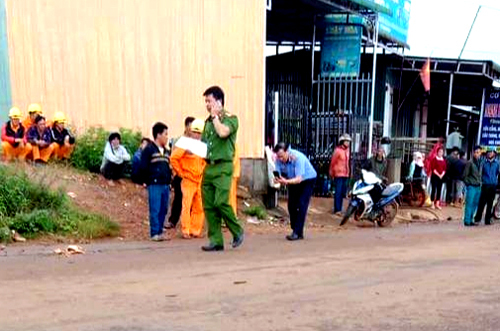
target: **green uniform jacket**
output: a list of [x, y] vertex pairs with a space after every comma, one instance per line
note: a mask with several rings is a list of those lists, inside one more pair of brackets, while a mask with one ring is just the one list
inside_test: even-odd
[[479, 186], [481, 185], [481, 161], [477, 160], [471, 160], [467, 162], [464, 172], [464, 178], [463, 180], [466, 185]]
[[239, 124], [237, 117], [228, 113], [224, 108], [220, 117], [221, 123], [228, 127], [230, 130], [230, 135], [225, 138], [220, 138], [216, 131], [213, 123], [211, 117], [206, 120], [204, 130], [201, 138], [207, 145], [207, 155], [206, 159], [209, 161], [224, 161], [233, 162], [235, 151], [236, 137]]

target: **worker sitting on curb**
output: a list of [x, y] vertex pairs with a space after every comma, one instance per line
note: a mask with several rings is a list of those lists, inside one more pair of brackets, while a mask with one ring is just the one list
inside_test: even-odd
[[20, 108], [14, 107], [9, 110], [9, 116], [10, 120], [2, 126], [2, 132], [1, 136], [2, 144], [2, 149], [5, 160], [9, 161], [16, 158], [20, 160], [25, 160], [26, 156], [31, 152], [32, 146], [26, 142], [26, 130], [21, 123], [21, 113]]
[[44, 117], [40, 115], [38, 115], [35, 120], [35, 125], [28, 130], [27, 137], [28, 142], [32, 145], [32, 158], [34, 162], [39, 163], [47, 163], [54, 151], [54, 146], [52, 145], [52, 141], [51, 130], [46, 125], [46, 121]]
[[67, 121], [64, 113], [60, 112], [56, 112], [54, 117], [53, 124], [51, 130], [52, 139], [54, 148], [54, 153], [55, 157], [62, 160], [69, 159], [74, 149], [75, 139], [65, 127]]
[[[204, 213], [201, 194], [201, 183], [205, 164], [205, 160], [201, 157], [185, 149], [176, 146], [170, 158], [171, 164], [176, 174], [181, 178], [182, 202], [181, 223], [182, 235], [185, 239], [201, 237], [204, 220]], [[191, 125], [189, 133], [189, 138], [201, 140], [201, 136], [204, 126], [204, 121], [201, 119], [195, 119]]]
[[22, 122], [22, 124], [27, 132], [35, 123], [36, 116], [43, 115], [41, 106], [39, 104], [33, 103], [28, 106], [28, 114], [27, 118]]
[[109, 182], [109, 184], [113, 185], [113, 180], [120, 181], [124, 176], [125, 164], [131, 160], [130, 155], [126, 149], [121, 143], [121, 135], [117, 132], [115, 132], [110, 134], [104, 150], [103, 158], [100, 170], [103, 175]]

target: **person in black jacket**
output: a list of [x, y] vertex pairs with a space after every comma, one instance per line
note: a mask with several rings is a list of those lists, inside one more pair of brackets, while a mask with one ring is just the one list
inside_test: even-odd
[[56, 112], [54, 116], [53, 123], [51, 130], [52, 139], [54, 147], [54, 154], [56, 158], [64, 160], [65, 159], [69, 159], [74, 149], [75, 139], [68, 130], [65, 126], [67, 122], [65, 114], [61, 112]]
[[161, 241], [168, 238], [163, 238], [163, 228], [169, 205], [171, 175], [172, 177], [167, 150], [168, 136], [168, 127], [163, 123], [159, 122], [154, 125], [152, 130], [154, 141], [147, 146], [143, 151], [141, 157], [141, 175], [145, 184], [147, 185], [149, 204], [150, 237], [152, 241]]

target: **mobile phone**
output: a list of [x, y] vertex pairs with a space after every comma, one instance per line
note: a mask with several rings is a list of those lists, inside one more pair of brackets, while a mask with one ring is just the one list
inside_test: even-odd
[[277, 171], [273, 171], [273, 175], [276, 177], [280, 177], [280, 173]]

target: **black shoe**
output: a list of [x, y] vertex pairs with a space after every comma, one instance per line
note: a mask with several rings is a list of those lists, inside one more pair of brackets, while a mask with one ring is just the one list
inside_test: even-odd
[[286, 239], [290, 241], [294, 241], [303, 239], [303, 236], [300, 236], [295, 233], [293, 233], [291, 234], [286, 236]]
[[238, 237], [233, 239], [232, 246], [232, 248], [236, 248], [238, 247], [243, 243], [244, 239], [244, 233], [243, 233]]
[[485, 222], [485, 225], [492, 225], [492, 223], [490, 222]]
[[479, 224], [474, 222], [472, 223], [464, 224], [464, 226], [478, 226]]
[[202, 250], [207, 252], [216, 251], [223, 251], [225, 246], [217, 245], [210, 244], [206, 246], [202, 246]]

